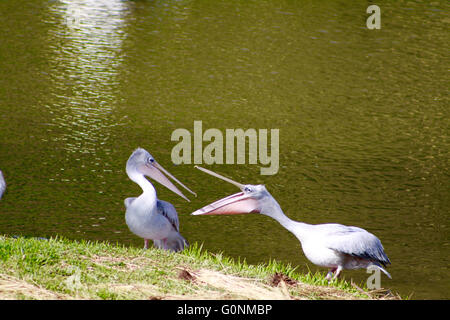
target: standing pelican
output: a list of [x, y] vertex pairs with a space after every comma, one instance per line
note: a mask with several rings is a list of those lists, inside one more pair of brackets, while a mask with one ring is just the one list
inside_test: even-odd
[[183, 250], [188, 244], [179, 232], [179, 222], [177, 213], [173, 205], [168, 202], [157, 199], [156, 191], [152, 184], [143, 176], [145, 175], [157, 181], [186, 200], [189, 201], [183, 194], [165, 175], [171, 178], [191, 193], [195, 195], [194, 193], [158, 164], [152, 156], [145, 149], [139, 148], [132, 153], [127, 162], [126, 169], [128, 177], [142, 188], [143, 192], [139, 197], [126, 198], [124, 202], [126, 209], [126, 222], [131, 232], [144, 239], [144, 249], [148, 248], [149, 239], [153, 240], [155, 246], [158, 248], [175, 251]]
[[4, 179], [2, 171], [0, 169], [0, 199], [1, 199], [4, 192], [6, 188], [6, 183]]
[[343, 269], [355, 269], [373, 267], [382, 271], [391, 279], [390, 275], [381, 265], [385, 266], [390, 262], [379, 239], [372, 234], [361, 228], [332, 223], [312, 225], [292, 220], [285, 215], [277, 202], [266, 189], [264, 185], [243, 185], [206, 169], [196, 166], [200, 170], [231, 183], [240, 188], [242, 192], [227, 197], [212, 203], [192, 213], [192, 215], [210, 215], [256, 213], [264, 214], [276, 220], [285, 228], [294, 234], [301, 243], [305, 256], [313, 263], [320, 266], [330, 268], [326, 278], [329, 280], [337, 278]]

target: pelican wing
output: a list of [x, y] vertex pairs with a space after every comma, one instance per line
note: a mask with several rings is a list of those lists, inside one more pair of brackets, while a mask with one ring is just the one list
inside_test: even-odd
[[176, 210], [172, 204], [168, 202], [161, 200], [157, 200], [157, 206], [158, 214], [160, 214], [164, 216], [172, 225], [177, 232], [179, 232], [179, 221], [178, 216]]
[[323, 239], [323, 240], [328, 248], [353, 256], [378, 262], [386, 266], [386, 264], [390, 264], [390, 261], [385, 253], [382, 245], [380, 241], [377, 237], [363, 229], [357, 227], [340, 225], [341, 224], [325, 224], [321, 226], [325, 232], [329, 229], [329, 231]]

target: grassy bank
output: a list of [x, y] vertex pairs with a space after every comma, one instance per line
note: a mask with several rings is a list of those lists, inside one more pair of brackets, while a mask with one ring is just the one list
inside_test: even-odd
[[341, 280], [328, 284], [323, 274], [301, 274], [296, 272], [292, 266], [281, 264], [273, 261], [264, 265], [249, 265], [245, 262], [233, 260], [220, 254], [209, 253], [196, 244], [181, 253], [172, 253], [155, 249], [146, 250], [103, 242], [73, 241], [62, 238], [41, 239], [31, 238], [13, 238], [0, 235], [0, 299], [381, 299], [391, 299], [396, 297], [372, 291], [372, 293]]

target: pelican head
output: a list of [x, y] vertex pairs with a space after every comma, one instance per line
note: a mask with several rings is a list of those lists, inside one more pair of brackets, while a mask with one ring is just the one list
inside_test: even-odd
[[126, 167], [126, 171], [130, 179], [140, 185], [139, 181], [143, 175], [147, 176], [153, 179], [166, 187], [186, 200], [189, 201], [189, 199], [165, 176], [167, 176], [176, 182], [184, 188], [191, 193], [196, 196], [196, 194], [188, 188], [166, 170], [159, 164], [158, 164], [154, 158], [149, 152], [142, 148], [138, 148], [132, 153], [127, 162]]
[[236, 214], [259, 213], [267, 215], [271, 215], [269, 208], [275, 204], [278, 205], [264, 185], [260, 185], [242, 184], [222, 176], [207, 169], [196, 166], [196, 168], [218, 178], [226, 181], [238, 187], [242, 191], [214, 202], [192, 213], [192, 215], [227, 215]]

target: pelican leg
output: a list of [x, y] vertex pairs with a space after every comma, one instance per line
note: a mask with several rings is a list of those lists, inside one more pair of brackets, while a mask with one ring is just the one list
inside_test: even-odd
[[149, 239], [144, 239], [144, 249], [148, 249], [149, 245]]
[[338, 269], [336, 268], [330, 268], [329, 272], [327, 274], [326, 279], [329, 281], [332, 279], [333, 273]]
[[334, 275], [333, 280], [338, 278], [340, 274], [343, 269], [343, 268], [342, 266], [338, 266]]

